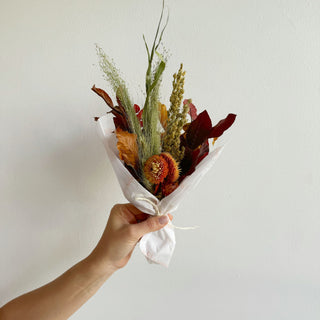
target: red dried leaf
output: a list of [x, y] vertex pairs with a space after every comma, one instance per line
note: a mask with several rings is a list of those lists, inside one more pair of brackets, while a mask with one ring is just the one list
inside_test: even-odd
[[137, 113], [137, 118], [140, 120], [142, 120], [143, 109], [141, 110]]
[[188, 128], [186, 132], [186, 142], [187, 146], [191, 149], [195, 149], [203, 143], [207, 138], [209, 133], [212, 128], [212, 125], [211, 120], [206, 110], [204, 110], [204, 111], [200, 113], [194, 121], [192, 121]]
[[198, 156], [196, 163], [197, 166], [209, 153], [209, 143], [207, 139], [200, 147], [199, 153]]
[[189, 104], [189, 112], [188, 112], [191, 118], [191, 121], [194, 121], [197, 117], [197, 110], [194, 104], [192, 104], [191, 99], [185, 99], [183, 102], [184, 106], [185, 104]]
[[138, 113], [140, 111], [140, 107], [136, 104], [134, 104], [135, 113]]
[[187, 176], [191, 174], [195, 171], [197, 165], [208, 155], [209, 151], [209, 145], [208, 140], [205, 140], [199, 147], [194, 150], [191, 149], [187, 147], [185, 147], [185, 153], [184, 157], [180, 163], [181, 175], [179, 179], [179, 183]]
[[228, 114], [228, 116], [224, 119], [219, 121], [218, 124], [213, 127], [210, 131], [208, 138], [216, 138], [221, 136], [225, 130], [227, 130], [234, 122], [236, 118], [236, 115], [234, 114]]
[[106, 103], [107, 103], [110, 108], [113, 108], [114, 106], [112, 100], [108, 94], [102, 89], [94, 87], [96, 86], [94, 85], [93, 84], [92, 90], [99, 95], [99, 96], [103, 98]]
[[188, 149], [187, 150], [186, 148], [184, 157], [180, 163], [181, 174], [180, 175], [179, 179], [179, 183], [188, 175], [189, 175], [195, 171], [195, 166], [196, 160], [199, 154], [199, 149], [194, 150]]
[[126, 119], [122, 116], [118, 114], [117, 115], [113, 117], [114, 124], [116, 129], [120, 128], [121, 129], [125, 131], [129, 131], [129, 127]]
[[143, 125], [142, 117], [143, 109], [139, 109], [141, 108], [136, 104], [134, 104], [134, 110], [135, 108], [136, 115], [140, 123], [141, 128]]
[[206, 139], [211, 138], [216, 138], [222, 135], [225, 130], [226, 130], [234, 123], [236, 116], [235, 114], [230, 114], [224, 119], [218, 122], [219, 123], [212, 128], [211, 120], [206, 110], [197, 116], [197, 118], [187, 127], [186, 132], [186, 145], [191, 149], [195, 149], [203, 143]]
[[197, 165], [208, 155], [209, 151], [209, 144], [208, 139], [213, 138], [217, 139], [217, 137], [221, 136], [225, 130], [226, 130], [232, 125], [235, 120], [236, 116], [235, 114], [230, 114], [224, 119], [218, 122], [216, 126], [212, 127], [210, 118], [207, 112], [204, 111], [198, 115], [198, 117], [187, 126], [185, 128], [186, 132], [180, 136], [180, 143], [185, 149], [184, 157], [180, 163], [181, 173], [179, 180], [180, 183], [186, 176], [192, 174], [195, 170]]

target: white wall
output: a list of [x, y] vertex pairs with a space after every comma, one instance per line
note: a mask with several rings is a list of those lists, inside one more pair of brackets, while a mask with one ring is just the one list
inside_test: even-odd
[[[265, 1], [243, 0], [206, 1], [166, 0], [170, 11], [170, 21], [164, 37], [164, 44], [171, 54], [163, 85], [163, 101], [168, 101], [172, 75], [183, 61], [187, 72], [185, 97], [191, 97], [200, 110], [206, 108], [216, 122], [230, 111], [239, 114], [227, 148], [213, 169], [181, 207], [175, 218], [176, 225], [201, 225], [200, 229], [192, 231], [177, 231], [177, 247], [169, 269], [148, 264], [137, 249], [128, 266], [114, 275], [89, 302], [71, 318], [75, 319], [184, 319], [255, 320], [274, 319], [320, 319], [319, 201], [320, 183], [319, 123], [320, 119], [320, 2], [316, 0], [273, 0]], [[97, 66], [94, 43], [99, 43], [114, 60], [130, 84], [133, 96], [138, 97], [142, 89], [147, 60], [141, 33], [151, 42], [160, 10], [161, 0], [106, 1], [91, 0], [71, 1], [1, 0], [0, 5], [0, 111], [0, 222], [0, 305], [20, 294], [52, 280], [89, 253], [101, 235], [113, 204], [125, 201], [96, 132], [92, 117], [105, 114], [105, 105], [90, 89], [93, 84], [108, 88]]]

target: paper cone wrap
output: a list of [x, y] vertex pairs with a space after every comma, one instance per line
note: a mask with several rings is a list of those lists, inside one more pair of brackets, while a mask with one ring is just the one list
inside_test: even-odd
[[[98, 126], [98, 131], [106, 150], [111, 163], [124, 195], [127, 200], [141, 211], [151, 215], [172, 213], [177, 210], [184, 197], [196, 186], [212, 166], [215, 161], [219, 156], [224, 146], [220, 142], [220, 137], [215, 145], [215, 147], [197, 166], [195, 172], [185, 178], [171, 194], [161, 200], [159, 200], [139, 183], [126, 168], [123, 163], [119, 158], [116, 136], [114, 132], [114, 126], [108, 115], [99, 118], [97, 122]], [[170, 223], [158, 231], [152, 232], [144, 235], [140, 241], [140, 248], [142, 252], [146, 257], [149, 262], [159, 264], [168, 267], [176, 244], [175, 237], [174, 226]]]

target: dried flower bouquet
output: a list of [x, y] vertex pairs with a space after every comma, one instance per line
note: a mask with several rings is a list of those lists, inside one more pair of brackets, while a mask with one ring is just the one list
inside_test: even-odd
[[[236, 115], [231, 113], [226, 117], [213, 126], [210, 118], [206, 110], [198, 114], [197, 110], [191, 99], [183, 99], [184, 92], [185, 72], [182, 64], [177, 72], [173, 75], [172, 90], [169, 109], [159, 100], [159, 91], [167, 60], [165, 53], [160, 53], [159, 48], [168, 20], [162, 25], [164, 10], [164, 1], [161, 14], [152, 46], [149, 47], [143, 35], [148, 58], [148, 65], [145, 81], [145, 101], [142, 108], [132, 102], [125, 82], [121, 77], [113, 62], [100, 47], [96, 46], [100, 66], [115, 95], [116, 104], [105, 91], [93, 85], [92, 90], [104, 100], [110, 109], [108, 113], [112, 113], [114, 126], [113, 132], [107, 133], [102, 118], [97, 117], [104, 135], [105, 144], [108, 154], [126, 198], [141, 210], [151, 214], [164, 214], [176, 210], [184, 192], [190, 189], [190, 184], [195, 185], [209, 168], [220, 152], [211, 155], [206, 164], [201, 163], [209, 154], [209, 142], [212, 138], [212, 145], [235, 121]], [[143, 237], [140, 243], [140, 248], [149, 261], [168, 265], [174, 248], [175, 242], [174, 232], [167, 227]], [[117, 154], [115, 156], [110, 138], [116, 138]], [[144, 200], [153, 206], [143, 205], [137, 200]], [[132, 178], [136, 181], [132, 185]], [[188, 179], [188, 183], [183, 182]]]
[[213, 144], [233, 123], [237, 115], [230, 114], [214, 126], [206, 110], [197, 115], [197, 110], [190, 98], [183, 101], [185, 74], [182, 63], [177, 73], [173, 75], [172, 91], [169, 110], [159, 100], [159, 91], [163, 72], [166, 66], [166, 59], [158, 51], [168, 19], [160, 33], [160, 28], [163, 16], [163, 7], [151, 51], [144, 39], [148, 57], [148, 66], [146, 74], [146, 96], [143, 108], [131, 102], [127, 86], [112, 61], [106, 55], [101, 48], [97, 47], [97, 52], [100, 59], [100, 67], [115, 93], [117, 104], [115, 105], [109, 95], [103, 90], [93, 86], [92, 90], [102, 97], [110, 108], [112, 113], [120, 158], [131, 173], [141, 184], [159, 199], [167, 196], [176, 189], [185, 177], [193, 173], [200, 162], [209, 154], [209, 139], [213, 138]]

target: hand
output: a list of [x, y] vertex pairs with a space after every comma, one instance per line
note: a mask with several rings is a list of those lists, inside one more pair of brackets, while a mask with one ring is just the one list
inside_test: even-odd
[[124, 267], [128, 262], [137, 243], [143, 235], [163, 228], [172, 218], [170, 214], [162, 216], [151, 216], [139, 210], [131, 204], [117, 204], [111, 210], [107, 225], [99, 242], [89, 257], [92, 259], [104, 268], [110, 267], [114, 270]]
[[9, 302], [0, 309], [0, 319], [52, 319], [56, 320], [69, 318], [81, 305], [87, 301], [116, 270], [125, 266], [130, 258], [135, 246], [139, 240], [144, 234], [161, 229], [172, 219], [172, 215], [156, 217], [147, 215], [130, 204], [118, 204], [112, 208], [108, 222], [104, 232], [98, 244], [89, 256], [75, 265], [55, 280], [37, 289], [23, 295]]

